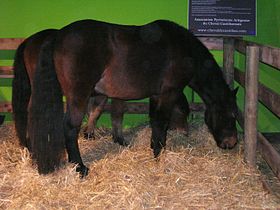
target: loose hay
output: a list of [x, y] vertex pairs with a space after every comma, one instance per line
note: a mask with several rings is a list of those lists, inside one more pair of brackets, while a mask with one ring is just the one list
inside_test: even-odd
[[192, 124], [190, 128], [190, 133], [188, 137], [174, 131], [168, 133], [167, 148], [158, 159], [154, 160], [150, 146], [150, 137], [151, 133], [150, 128], [143, 126], [126, 132], [131, 140], [131, 147], [125, 148], [113, 143], [108, 129], [100, 129], [97, 133], [99, 139], [92, 141], [86, 141], [80, 138], [80, 147], [85, 164], [90, 168], [90, 175], [81, 181], [75, 170], [75, 166], [67, 163], [59, 170], [52, 174], [45, 176], [40, 176], [32, 165], [28, 151], [18, 145], [14, 130], [13, 125], [6, 125], [0, 128], [1, 135], [0, 140], [1, 147], [0, 172], [0, 208], [5, 209], [275, 209], [280, 208], [280, 200], [263, 189], [259, 173], [248, 168], [243, 162], [242, 145], [231, 151], [220, 150], [203, 124], [198, 125]]

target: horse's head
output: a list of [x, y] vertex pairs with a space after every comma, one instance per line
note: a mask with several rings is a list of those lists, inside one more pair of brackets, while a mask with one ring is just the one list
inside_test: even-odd
[[237, 135], [236, 122], [237, 112], [236, 97], [237, 89], [230, 91], [230, 92], [226, 97], [222, 99], [223, 101], [218, 103], [214, 103], [207, 107], [205, 114], [205, 122], [208, 127], [210, 131], [213, 135], [216, 142], [219, 147], [223, 149], [231, 149], [236, 145], [237, 141]]

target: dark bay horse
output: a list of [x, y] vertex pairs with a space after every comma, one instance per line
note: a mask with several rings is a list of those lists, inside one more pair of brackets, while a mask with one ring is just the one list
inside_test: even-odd
[[[47, 29], [34, 34], [26, 39], [18, 48], [16, 54], [14, 64], [14, 72], [15, 76], [13, 82], [13, 99], [12, 101], [16, 132], [19, 138], [20, 143], [31, 150], [32, 148], [27, 136], [28, 106], [32, 91], [32, 84], [38, 59], [41, 46], [47, 38], [56, 34], [58, 30], [54, 29]], [[122, 122], [125, 109], [125, 101], [117, 99], [112, 99], [112, 115], [111, 113], [113, 132], [113, 141], [119, 143], [126, 145], [128, 144], [125, 140], [122, 133]], [[100, 95], [91, 98], [91, 102], [89, 104], [89, 119], [85, 131], [85, 138], [92, 138], [94, 135], [94, 131], [96, 123], [104, 108], [104, 106], [107, 100], [107, 97]], [[176, 104], [172, 112], [171, 127], [187, 132], [187, 125], [186, 120], [189, 113], [188, 102], [183, 97], [179, 104]]]
[[[236, 101], [236, 91], [231, 91], [224, 80], [222, 72], [213, 57], [204, 45], [186, 29], [174, 23], [163, 20], [156, 21], [142, 26], [128, 26], [112, 24], [93, 20], [82, 20], [71, 24], [61, 29], [55, 36], [46, 40], [42, 46], [37, 67], [35, 72], [30, 107], [30, 125], [28, 131], [33, 147], [34, 155], [37, 161], [39, 173], [49, 173], [58, 167], [65, 140], [69, 161], [78, 164], [77, 170], [83, 176], [88, 173], [88, 168], [83, 164], [80, 154], [77, 139], [83, 117], [90, 97], [99, 95], [124, 100], [150, 98], [150, 120], [152, 131], [151, 145], [155, 158], [159, 155], [162, 149], [166, 144], [166, 134], [173, 106], [181, 100], [184, 87], [188, 85], [201, 96], [206, 105], [205, 121], [218, 146], [224, 149], [233, 147], [237, 144], [236, 115], [237, 110]], [[67, 105], [67, 112], [63, 118], [62, 94], [66, 95]]]

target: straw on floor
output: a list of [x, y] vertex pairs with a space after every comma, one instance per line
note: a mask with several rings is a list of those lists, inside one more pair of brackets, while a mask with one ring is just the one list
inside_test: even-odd
[[31, 160], [29, 152], [18, 145], [13, 125], [5, 125], [0, 128], [0, 209], [7, 209], [280, 209], [280, 199], [266, 191], [262, 186], [260, 173], [247, 167], [243, 160], [242, 142], [234, 150], [228, 151], [219, 149], [203, 123], [198, 124], [192, 123], [190, 127], [189, 135], [186, 136], [175, 131], [169, 131], [166, 150], [162, 153], [158, 159], [154, 159], [150, 147], [150, 139], [151, 131], [148, 126], [141, 126], [126, 131], [126, 137], [131, 140], [131, 146], [127, 148], [122, 147], [112, 142], [109, 129], [98, 129], [96, 140], [90, 141], [79, 138], [80, 147], [85, 164], [90, 168], [89, 176], [84, 179], [80, 179], [73, 164], [64, 163], [61, 169], [52, 174], [44, 176], [38, 174], [36, 169]]

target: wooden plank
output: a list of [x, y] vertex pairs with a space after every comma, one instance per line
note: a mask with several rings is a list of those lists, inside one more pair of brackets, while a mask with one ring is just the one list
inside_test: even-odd
[[[269, 88], [260, 83], [258, 85], [258, 97], [260, 102], [264, 105], [277, 116], [280, 117], [280, 95], [275, 92]], [[245, 74], [239, 70], [237, 69], [235, 69], [234, 75], [235, 79], [240, 85], [244, 87], [245, 81]]]
[[16, 50], [20, 43], [21, 44], [24, 40], [24, 38], [0, 38], [0, 49], [3, 50]]
[[258, 133], [258, 139], [259, 141], [258, 148], [262, 155], [262, 156], [268, 164], [278, 179], [280, 180], [280, 155], [274, 148], [261, 133]]
[[260, 45], [258, 43], [258, 45], [260, 48], [260, 58], [261, 62], [265, 63], [276, 68], [276, 69], [280, 70], [280, 49], [275, 47]]
[[236, 82], [237, 82], [242, 86], [244, 87], [245, 85], [245, 73], [240, 70], [237, 68], [235, 68], [234, 74], [234, 78]]
[[245, 141], [244, 148], [245, 160], [250, 167], [256, 167], [256, 160], [257, 138], [257, 113], [258, 93], [258, 80], [259, 48], [254, 46], [249, 46], [251, 47], [247, 47], [246, 54], [246, 65], [245, 88], [245, 102], [244, 117], [245, 115], [244, 124], [244, 143]]
[[9, 66], [0, 66], [0, 78], [13, 78], [13, 68]]
[[223, 70], [225, 79], [230, 88], [233, 89], [234, 87], [234, 38], [230, 37], [225, 37], [223, 40]]
[[[128, 106], [127, 107], [126, 113], [129, 114], [148, 114], [149, 110], [149, 104], [145, 102], [127, 102]], [[191, 111], [197, 112], [204, 111], [205, 109], [205, 105], [202, 103], [190, 103], [189, 106]], [[10, 102], [0, 102], [0, 112], [12, 112], [12, 106]], [[106, 103], [104, 111], [109, 113], [111, 109], [111, 105]]]
[[269, 88], [265, 86], [264, 85], [259, 83], [259, 99], [261, 102], [263, 104], [271, 111], [277, 116], [280, 118], [280, 95], [275, 92]]
[[13, 70], [13, 66], [0, 66], [0, 71], [12, 71]]
[[0, 79], [10, 79], [14, 77], [13, 75], [3, 74], [2, 76], [0, 73]]
[[280, 132], [269, 132], [267, 133], [262, 133], [263, 135], [274, 148], [280, 155]]
[[198, 37], [200, 41], [202, 41], [203, 44], [210, 50], [223, 50], [223, 39], [220, 37]]
[[243, 54], [246, 54], [246, 46], [250, 43], [246, 41], [241, 39], [235, 39], [235, 49], [239, 52]]
[[260, 51], [259, 54], [260, 52], [259, 58], [261, 62], [271, 66], [277, 69], [278, 70], [280, 70], [280, 48], [273, 47], [271, 46], [263, 45], [256, 43], [243, 40], [239, 39], [236, 39], [235, 42], [235, 49], [239, 52], [243, 54], [246, 54], [246, 46], [255, 46], [259, 47]]

